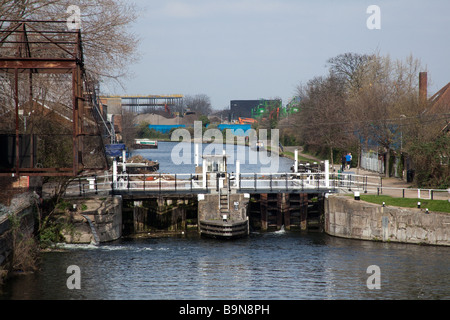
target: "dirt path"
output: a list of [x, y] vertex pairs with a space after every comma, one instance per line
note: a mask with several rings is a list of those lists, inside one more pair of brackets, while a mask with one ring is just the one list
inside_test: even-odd
[[294, 153], [297, 148], [298, 152], [298, 155], [305, 158], [310, 159], [313, 161], [315, 161], [320, 162], [321, 160], [313, 156], [303, 153], [303, 147], [301, 146], [287, 146], [283, 147], [284, 151], [288, 151]]

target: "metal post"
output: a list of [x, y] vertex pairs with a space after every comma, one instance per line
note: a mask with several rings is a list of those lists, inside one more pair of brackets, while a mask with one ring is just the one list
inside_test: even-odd
[[95, 190], [95, 194], [98, 194], [98, 190], [97, 179], [97, 175], [94, 175]]
[[254, 173], [254, 189], [256, 192], [257, 188], [257, 175], [258, 174]]
[[325, 168], [325, 184], [326, 188], [329, 188], [329, 174], [330, 176], [329, 167], [329, 160], [325, 160], [324, 162]]
[[20, 160], [19, 143], [19, 103], [18, 82], [18, 70], [16, 67], [15, 72], [15, 88], [14, 92], [15, 108], [16, 125], [15, 132], [15, 139], [16, 139], [15, 152], [16, 160], [15, 158], [16, 174], [19, 175], [19, 171], [20, 171], [19, 167], [20, 165], [19, 158]]
[[236, 160], [236, 177], [235, 175], [236, 182], [236, 186], [239, 190], [240, 188], [240, 161], [238, 160]]
[[348, 189], [350, 192], [351, 188], [352, 182], [352, 177], [349, 173], [348, 178], [349, 183], [348, 185]]
[[286, 173], [286, 191], [290, 190], [289, 189], [288, 184], [288, 173]]
[[296, 149], [295, 152], [295, 156], [294, 169], [294, 173], [297, 173], [298, 171], [298, 149]]
[[143, 189], [145, 193], [145, 187], [146, 179], [146, 175], [144, 172], [144, 180]]
[[216, 176], [216, 191], [219, 191], [219, 173], [217, 173]]
[[82, 194], [82, 189], [81, 182], [81, 178], [78, 178], [79, 185], [79, 189], [80, 193], [79, 195], [81, 198]]
[[380, 189], [381, 193], [382, 195], [382, 183], [383, 179], [384, 178], [380, 177], [380, 187], [381, 191]]
[[126, 151], [124, 148], [122, 151], [122, 160], [123, 172], [126, 172]]
[[196, 142], [194, 146], [195, 150], [194, 159], [195, 163], [195, 167], [198, 167], [199, 163], [199, 144], [197, 143]]
[[270, 174], [270, 189], [272, 192], [272, 174]]
[[206, 164], [206, 160], [204, 159], [203, 159], [203, 165], [202, 169], [203, 181], [202, 180], [203, 188], [206, 189], [207, 187], [207, 174], [206, 170], [207, 170]]
[[177, 174], [175, 174], [175, 193], [177, 190]]
[[114, 158], [113, 163], [113, 174], [112, 183], [114, 184], [114, 188], [117, 181], [117, 162]]

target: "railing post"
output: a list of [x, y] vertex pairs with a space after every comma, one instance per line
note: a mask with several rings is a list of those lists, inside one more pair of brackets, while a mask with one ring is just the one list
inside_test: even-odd
[[161, 193], [161, 180], [162, 176], [160, 172], [159, 174], [159, 193]]
[[203, 181], [202, 179], [203, 188], [207, 190], [207, 172], [206, 159], [203, 159], [202, 173]]
[[236, 184], [237, 187], [240, 191], [241, 175], [240, 164], [240, 160], [236, 160], [236, 176], [235, 174]]
[[273, 190], [272, 187], [272, 172], [270, 175], [270, 190], [272, 191]]
[[81, 179], [79, 176], [78, 180], [79, 184], [79, 191], [80, 193], [79, 195], [81, 198], [82, 194]]
[[129, 173], [127, 173], [127, 184], [128, 194], [130, 190], [130, 180]]
[[290, 190], [289, 189], [288, 184], [288, 174], [286, 171], [286, 191]]
[[111, 194], [114, 195], [114, 182], [112, 179], [111, 184]]
[[330, 175], [329, 168], [329, 160], [325, 160], [324, 162], [325, 170], [325, 187], [328, 188], [329, 188], [329, 179]]
[[146, 175], [144, 172], [144, 179], [143, 190], [145, 193], [146, 187], [145, 189], [146, 179]]
[[219, 182], [220, 178], [219, 177], [219, 173], [217, 173], [216, 176], [216, 191], [219, 191]]
[[381, 193], [382, 195], [382, 190], [383, 182], [382, 184], [383, 179], [384, 178], [380, 177], [380, 184]]
[[254, 173], [254, 189], [256, 192], [257, 188], [257, 175], [258, 174]]
[[175, 174], [175, 193], [177, 190], [177, 174]]
[[97, 179], [97, 175], [94, 175], [95, 190], [95, 194], [98, 194], [98, 190]]

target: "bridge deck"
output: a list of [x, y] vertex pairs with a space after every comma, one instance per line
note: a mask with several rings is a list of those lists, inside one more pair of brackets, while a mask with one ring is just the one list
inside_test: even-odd
[[252, 173], [242, 173], [237, 176], [227, 174], [225, 178], [220, 179], [215, 177], [211, 179], [204, 180], [202, 174], [125, 174], [83, 177], [76, 178], [67, 188], [66, 195], [71, 196], [95, 194], [113, 194], [131, 197], [160, 194], [196, 194], [217, 192], [221, 188], [226, 188], [230, 191], [238, 193], [332, 193], [340, 192], [377, 190], [380, 186], [380, 179], [374, 177], [362, 176], [351, 174], [327, 174], [320, 173], [274, 173], [270, 174]]

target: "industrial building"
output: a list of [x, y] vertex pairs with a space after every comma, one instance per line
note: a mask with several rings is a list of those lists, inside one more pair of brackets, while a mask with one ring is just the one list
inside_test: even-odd
[[256, 118], [262, 115], [261, 113], [271, 110], [269, 110], [271, 106], [281, 107], [281, 100], [276, 99], [274, 100], [258, 99], [260, 100], [230, 100], [230, 112], [229, 119], [230, 121], [237, 120], [239, 117], [244, 118]]

